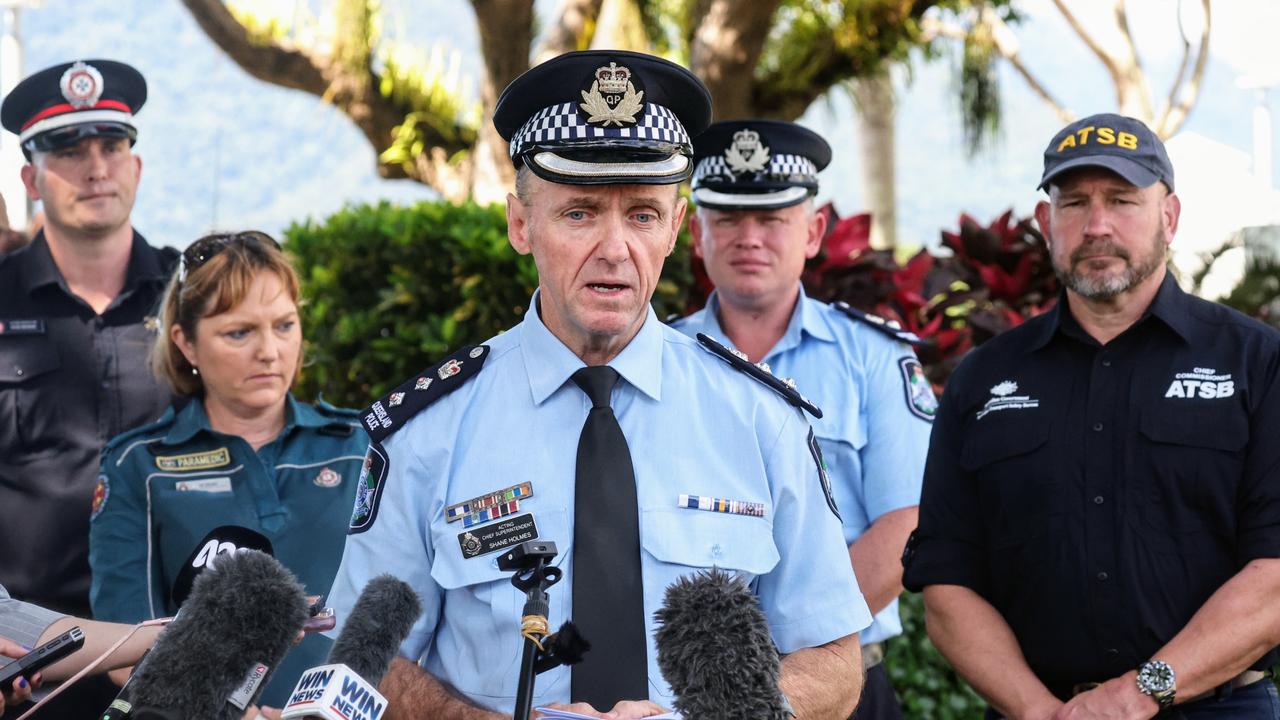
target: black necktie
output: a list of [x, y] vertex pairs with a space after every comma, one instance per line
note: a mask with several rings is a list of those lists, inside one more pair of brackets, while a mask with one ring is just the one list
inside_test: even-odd
[[586, 702], [601, 711], [609, 711], [618, 700], [648, 700], [647, 660], [635, 477], [628, 445], [610, 404], [611, 391], [620, 376], [608, 365], [579, 369], [571, 378], [590, 398], [592, 406], [582, 430], [577, 452], [572, 579], [573, 620], [592, 647], [582, 662], [572, 666], [571, 701]]

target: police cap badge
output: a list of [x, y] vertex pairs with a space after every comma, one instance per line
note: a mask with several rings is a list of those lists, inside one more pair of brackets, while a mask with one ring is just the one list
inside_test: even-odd
[[92, 59], [60, 64], [40, 71], [24, 79], [5, 97], [0, 109], [0, 125], [17, 135], [24, 152], [45, 151], [71, 146], [86, 138], [95, 136], [127, 138], [132, 145], [137, 133], [132, 117], [143, 105], [147, 97], [146, 81], [137, 70], [126, 64], [110, 60]]
[[565, 54], [534, 67], [510, 83], [497, 102], [493, 121], [500, 135], [509, 142], [510, 157], [518, 169], [522, 164], [547, 181], [566, 184], [675, 184], [688, 178], [691, 172], [692, 138], [710, 122], [711, 106], [709, 92], [690, 70], [652, 55], [616, 50], [593, 50]]
[[701, 206], [723, 210], [746, 209], [778, 209], [797, 204], [816, 193], [818, 188], [817, 173], [829, 164], [832, 154], [830, 145], [818, 134], [794, 123], [770, 120], [750, 119], [716, 122], [695, 139], [694, 150], [693, 198]]

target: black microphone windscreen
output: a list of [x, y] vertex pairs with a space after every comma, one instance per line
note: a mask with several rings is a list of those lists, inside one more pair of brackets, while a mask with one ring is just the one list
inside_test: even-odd
[[242, 549], [257, 550], [273, 556], [273, 549], [269, 539], [257, 532], [240, 526], [224, 525], [211, 530], [195, 548], [182, 567], [175, 579], [171, 592], [174, 607], [180, 607], [189, 595], [194, 581], [206, 568], [211, 567], [217, 557], [229, 554]]
[[787, 714], [779, 685], [780, 659], [763, 612], [749, 587], [739, 578], [714, 568], [678, 580], [667, 588], [663, 606], [654, 613], [660, 626], [654, 634], [659, 668], [676, 697], [675, 708], [686, 720], [786, 720]]
[[[144, 663], [134, 673], [128, 698], [138, 712], [146, 711], [202, 720], [238, 720], [244, 713], [228, 701], [235, 693], [253, 701], [271, 673], [290, 648], [308, 616], [308, 604], [302, 588], [291, 573], [271, 556], [255, 551], [242, 551], [219, 557], [215, 566], [197, 576], [191, 593], [178, 617], [161, 633]], [[261, 675], [256, 686], [244, 691], [251, 674]]]
[[377, 687], [400, 646], [421, 613], [421, 604], [417, 595], [409, 585], [388, 573], [369, 580], [349, 613], [329, 655], [329, 662], [344, 664], [371, 684]]

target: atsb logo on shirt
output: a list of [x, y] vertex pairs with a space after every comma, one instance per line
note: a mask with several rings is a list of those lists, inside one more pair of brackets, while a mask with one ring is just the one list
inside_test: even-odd
[[1231, 374], [1217, 374], [1215, 369], [1198, 367], [1189, 372], [1177, 373], [1165, 394], [1164, 398], [1197, 398], [1206, 399], [1225, 398], [1233, 396], [1235, 391], [1234, 382]]

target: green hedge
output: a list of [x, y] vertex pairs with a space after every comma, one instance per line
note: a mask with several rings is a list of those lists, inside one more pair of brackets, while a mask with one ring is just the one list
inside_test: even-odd
[[[308, 342], [308, 362], [298, 391], [301, 398], [322, 395], [335, 404], [360, 408], [460, 345], [481, 342], [519, 321], [538, 279], [531, 258], [518, 256], [507, 244], [504, 213], [500, 208], [426, 202], [406, 207], [384, 203], [349, 207], [322, 221], [296, 224], [285, 231], [286, 247], [294, 256], [303, 282], [302, 322]], [[925, 634], [918, 595], [902, 598], [906, 634], [891, 644], [888, 670], [902, 698], [906, 717], [944, 720], [981, 717], [981, 704], [930, 644]], [[683, 310], [693, 282], [685, 233], [667, 262], [653, 302], [659, 318]]]

